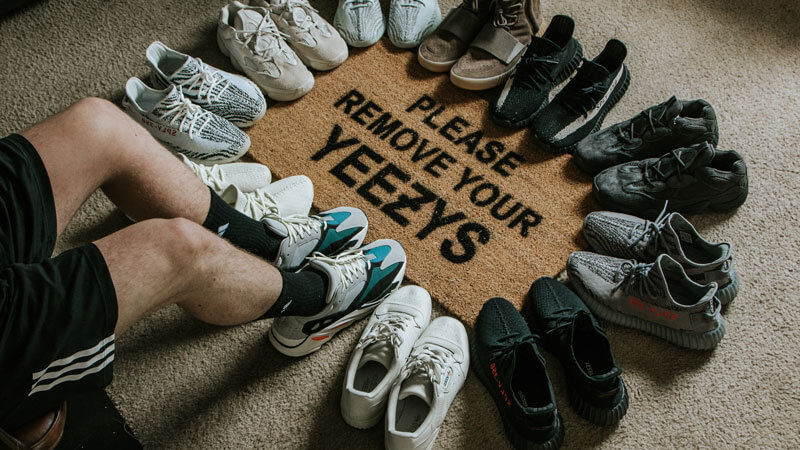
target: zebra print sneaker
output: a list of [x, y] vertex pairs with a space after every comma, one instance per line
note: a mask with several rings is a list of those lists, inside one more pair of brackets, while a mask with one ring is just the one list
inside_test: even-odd
[[267, 106], [264, 95], [256, 84], [246, 78], [219, 70], [202, 62], [199, 58], [192, 57], [169, 48], [159, 41], [155, 41], [147, 48], [146, 57], [151, 69], [150, 80], [156, 88], [163, 89], [171, 85], [180, 86], [186, 98], [198, 105], [228, 120], [238, 127], [248, 127], [260, 120], [265, 114]]
[[158, 140], [172, 150], [180, 153], [195, 161], [208, 164], [230, 162], [236, 160], [246, 153], [250, 146], [250, 139], [246, 134], [227, 120], [190, 102], [183, 94], [181, 88], [171, 85], [161, 90], [152, 89], [137, 78], [131, 77], [126, 84], [123, 106], [127, 113], [138, 123], [143, 126]]

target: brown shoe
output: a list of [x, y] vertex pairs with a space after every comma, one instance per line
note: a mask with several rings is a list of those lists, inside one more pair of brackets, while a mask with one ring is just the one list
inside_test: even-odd
[[538, 32], [542, 22], [540, 7], [540, 0], [497, 0], [493, 17], [477, 35], [466, 52], [451, 69], [450, 79], [456, 86], [471, 90], [485, 90], [501, 84], [514, 69], [534, 35]]
[[470, 44], [490, 18], [494, 4], [493, 0], [463, 0], [462, 4], [451, 10], [443, 20], [437, 29], [423, 41], [418, 50], [418, 61], [425, 68], [434, 72], [447, 72], [467, 50]]

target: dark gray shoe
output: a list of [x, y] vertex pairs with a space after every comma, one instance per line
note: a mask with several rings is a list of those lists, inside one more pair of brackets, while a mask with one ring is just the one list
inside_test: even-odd
[[654, 222], [633, 216], [619, 213], [602, 211], [590, 213], [584, 220], [583, 233], [594, 250], [602, 254], [649, 263], [655, 261], [660, 254], [665, 253], [680, 263], [690, 278], [697, 283], [704, 285], [715, 281], [719, 287], [717, 295], [723, 305], [730, 303], [738, 293], [739, 279], [733, 267], [732, 246], [729, 242], [712, 243], [701, 237], [691, 223], [679, 213], [661, 214]]
[[725, 323], [720, 312], [722, 303], [716, 298], [717, 286], [715, 282], [704, 286], [689, 279], [680, 264], [666, 254], [659, 256], [655, 263], [649, 264], [586, 252], [576, 252], [570, 255], [567, 266], [570, 282], [592, 312], [599, 317], [614, 323], [648, 332], [680, 346], [695, 349], [713, 349], [725, 335]]
[[665, 102], [647, 109], [630, 119], [606, 128], [599, 132], [588, 136], [577, 144], [574, 155], [576, 164], [587, 173], [596, 174], [604, 169], [626, 162], [661, 156], [671, 150], [704, 142], [709, 142], [716, 145], [718, 141], [718, 128], [716, 115], [712, 106], [704, 100], [677, 100], [674, 96]]
[[704, 143], [674, 150], [659, 158], [653, 158], [622, 164], [604, 170], [594, 178], [593, 191], [596, 198], [605, 208], [647, 218], [656, 217], [668, 201], [668, 212], [678, 212], [692, 214], [708, 211], [723, 212], [732, 210], [743, 204], [748, 194], [748, 178], [745, 162], [736, 151], [715, 150], [713, 144]]

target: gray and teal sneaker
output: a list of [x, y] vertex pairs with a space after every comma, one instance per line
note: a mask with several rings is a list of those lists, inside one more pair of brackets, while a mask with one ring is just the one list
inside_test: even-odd
[[694, 281], [703, 285], [716, 281], [719, 287], [717, 296], [724, 306], [730, 303], [738, 293], [739, 279], [733, 266], [732, 247], [729, 242], [713, 243], [702, 238], [689, 221], [680, 214], [663, 212], [653, 221], [619, 213], [600, 211], [591, 213], [584, 219], [583, 234], [594, 250], [602, 254], [650, 263], [655, 261], [660, 254], [665, 253], [681, 264], [689, 277]]
[[721, 302], [716, 298], [717, 284], [713, 282], [704, 286], [694, 282], [687, 275], [679, 263], [666, 254], [660, 255], [652, 265], [588, 252], [576, 252], [570, 255], [567, 265], [570, 282], [592, 312], [599, 317], [614, 323], [648, 332], [678, 345], [693, 349], [713, 349], [725, 335], [725, 322], [721, 315]]
[[358, 249], [349, 250], [330, 257], [316, 252], [301, 270], [314, 270], [327, 276], [328, 288], [325, 308], [318, 314], [308, 317], [292, 316], [275, 318], [269, 333], [269, 340], [276, 349], [285, 355], [298, 357], [314, 352], [341, 330], [358, 320], [369, 315], [388, 295], [398, 288], [403, 279], [406, 265], [406, 254], [402, 246], [394, 240], [381, 239]]

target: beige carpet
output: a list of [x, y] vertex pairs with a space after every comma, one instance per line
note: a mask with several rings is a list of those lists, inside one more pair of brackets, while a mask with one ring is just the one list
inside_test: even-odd
[[[751, 198], [737, 213], [693, 218], [706, 237], [734, 242], [737, 266], [743, 278], [742, 293], [725, 312], [729, 333], [714, 353], [689, 352], [634, 331], [612, 326], [607, 327], [632, 397], [629, 413], [615, 430], [594, 427], [576, 416], [568, 406], [562, 374], [554, 359], [549, 365], [567, 427], [567, 447], [719, 447], [796, 448], [800, 439], [800, 334], [795, 319], [800, 289], [798, 281], [800, 182], [800, 6], [792, 0], [656, 0], [631, 2], [615, 0], [545, 2], [544, 14], [566, 13], [576, 18], [577, 34], [589, 56], [596, 54], [610, 36], [628, 43], [632, 86], [606, 123], [616, 122], [674, 94], [683, 98], [704, 97], [716, 106], [720, 120], [721, 147], [738, 149], [747, 160], [751, 177]], [[363, 325], [354, 326], [317, 353], [295, 361], [277, 354], [264, 339], [268, 321], [230, 329], [204, 326], [171, 307], [141, 322], [119, 341], [114, 382], [108, 391], [147, 448], [376, 448], [382, 445], [381, 427], [362, 432], [346, 426], [337, 411], [343, 365]], [[215, 48], [213, 34], [216, 12], [223, 1], [80, 1], [50, 0], [0, 23], [0, 135], [23, 128], [89, 94], [118, 100], [126, 77], [146, 74], [143, 51], [156, 38], [221, 67], [231, 69]], [[439, 448], [501, 448], [507, 445], [493, 403], [472, 375], [449, 413], [437, 442]], [[95, 196], [81, 210], [58, 245], [60, 250], [95, 238], [125, 223], [102, 196]], [[330, 17], [335, 1], [314, 2]], [[456, 1], [442, 0], [443, 11]]]

